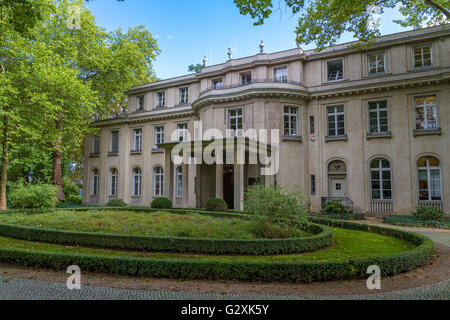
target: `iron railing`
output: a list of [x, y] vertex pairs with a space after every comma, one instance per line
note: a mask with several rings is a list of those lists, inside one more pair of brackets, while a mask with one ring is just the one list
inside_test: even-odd
[[246, 86], [257, 83], [278, 83], [287, 84], [298, 85], [302, 85], [301, 82], [289, 80], [284, 81], [272, 79], [256, 79], [258, 80], [253, 80], [248, 82], [235, 84], [231, 85], [217, 87], [213, 86], [209, 87], [206, 89], [200, 92], [200, 96], [210, 91], [215, 90], [219, 90], [232, 89]]

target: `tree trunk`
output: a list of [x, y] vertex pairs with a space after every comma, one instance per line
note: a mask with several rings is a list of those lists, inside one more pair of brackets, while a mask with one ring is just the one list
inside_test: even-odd
[[54, 151], [52, 156], [53, 158], [53, 173], [52, 177], [53, 183], [57, 188], [57, 199], [60, 201], [65, 201], [65, 196], [62, 188], [63, 184], [62, 165], [62, 152], [58, 151]]
[[434, 1], [430, 0], [425, 0], [425, 3], [432, 7], [433, 7], [438, 10], [442, 12], [449, 20], [450, 17], [450, 11], [443, 6], [439, 4]]
[[8, 120], [6, 114], [3, 118], [3, 126], [1, 139], [2, 143], [2, 150], [1, 167], [0, 172], [1, 176], [0, 181], [0, 210], [7, 210], [7, 172], [9, 161], [8, 138], [7, 134], [8, 132]]

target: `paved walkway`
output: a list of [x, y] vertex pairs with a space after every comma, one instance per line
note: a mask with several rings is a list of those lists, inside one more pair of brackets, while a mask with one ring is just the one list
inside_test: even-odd
[[69, 290], [64, 283], [47, 282], [43, 281], [33, 280], [9, 279], [0, 277], [0, 300], [8, 300], [12, 299], [17, 300], [310, 300], [314, 299], [327, 300], [331, 299], [348, 300], [384, 300], [388, 299], [407, 300], [450, 300], [450, 280], [430, 286], [394, 292], [366, 295], [336, 296], [307, 296], [303, 297], [291, 296], [236, 295], [237, 294], [203, 294], [184, 292], [160, 291], [134, 290], [114, 288], [99, 286], [82, 286], [80, 290]]

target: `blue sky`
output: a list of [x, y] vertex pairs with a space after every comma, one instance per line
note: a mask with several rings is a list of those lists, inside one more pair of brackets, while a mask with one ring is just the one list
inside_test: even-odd
[[[144, 25], [157, 38], [161, 53], [154, 65], [157, 76], [163, 79], [182, 75], [187, 73], [187, 66], [192, 63], [201, 63], [205, 54], [209, 57], [208, 65], [221, 63], [227, 61], [227, 47], [233, 47], [233, 58], [244, 57], [258, 53], [260, 39], [265, 39], [265, 52], [275, 52], [295, 47], [295, 37], [294, 32], [298, 17], [282, 9], [274, 12], [269, 20], [262, 26], [254, 26], [251, 17], [240, 15], [239, 11], [232, 0], [127, 0], [120, 2], [113, 0], [95, 0], [86, 4], [96, 18], [97, 24], [109, 31], [119, 28], [126, 30], [131, 26]], [[391, 21], [400, 17], [399, 13], [395, 10], [388, 10], [381, 16], [381, 34], [386, 34], [404, 31], [402, 27]], [[345, 35], [340, 42], [353, 41], [352, 35]], [[314, 45], [303, 46], [304, 49], [314, 48]]]

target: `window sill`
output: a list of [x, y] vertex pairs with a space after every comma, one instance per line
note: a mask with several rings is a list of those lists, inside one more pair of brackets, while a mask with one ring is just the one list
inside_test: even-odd
[[283, 141], [294, 141], [301, 142], [303, 141], [302, 136], [297, 136], [295, 135], [291, 136], [287, 135], [283, 135], [282, 138]]
[[347, 135], [344, 135], [340, 136], [326, 136], [325, 138], [325, 142], [336, 141], [348, 141], [348, 137]]
[[132, 199], [141, 199], [141, 196], [131, 196]]
[[119, 153], [114, 152], [110, 152], [109, 151], [108, 156], [114, 157], [115, 156], [119, 156]]
[[96, 158], [100, 157], [100, 153], [91, 153], [90, 156], [92, 158]]
[[142, 154], [142, 150], [133, 150], [129, 153], [132, 155], [141, 155]]
[[153, 148], [152, 151], [152, 153], [164, 153], [164, 149], [160, 148]]
[[188, 106], [191, 104], [187, 102], [185, 103], [180, 103], [176, 105], [175, 106], [175, 107]]
[[414, 137], [418, 136], [429, 135], [442, 135], [442, 130], [439, 128], [435, 129], [417, 129], [413, 131], [413, 133]]
[[164, 105], [157, 105], [156, 104], [155, 109], [163, 109], [167, 107]]
[[392, 134], [389, 130], [389, 132], [377, 133], [367, 133], [366, 139], [367, 138], [368, 140], [372, 139], [383, 138], [388, 138], [388, 139], [392, 138]]
[[148, 111], [144, 109], [143, 109], [141, 110], [137, 110], [132, 113], [135, 114], [144, 113]]

